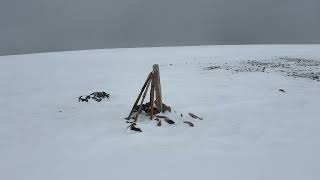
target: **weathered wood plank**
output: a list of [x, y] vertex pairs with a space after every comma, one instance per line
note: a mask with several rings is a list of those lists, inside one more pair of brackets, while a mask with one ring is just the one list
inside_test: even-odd
[[153, 72], [151, 78], [151, 83], [150, 98], [150, 106], [151, 110], [150, 119], [151, 120], [153, 119], [154, 109], [153, 110], [154, 98], [154, 85], [155, 77]]
[[151, 78], [152, 72], [150, 72], [140, 92], [130, 112], [127, 118], [126, 119], [128, 120], [132, 117], [130, 117], [132, 114], [140, 99], [142, 94]]
[[156, 109], [161, 112], [162, 112], [163, 108], [162, 110], [162, 95], [161, 90], [160, 75], [159, 66], [158, 64], [154, 64], [153, 66], [154, 78], [155, 81], [154, 82], [155, 94], [156, 98], [155, 102], [156, 106]]
[[137, 114], [134, 120], [134, 122], [136, 122], [140, 113], [141, 113], [143, 103], [149, 88], [151, 80], [151, 79], [150, 77], [147, 83], [145, 91], [144, 91], [140, 106], [139, 107]]

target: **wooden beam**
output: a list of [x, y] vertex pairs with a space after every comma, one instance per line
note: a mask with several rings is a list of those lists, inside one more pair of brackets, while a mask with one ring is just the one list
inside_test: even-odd
[[130, 112], [127, 118], [124, 118], [128, 120], [132, 117], [130, 117], [134, 111], [134, 110], [138, 103], [140, 99], [142, 94], [145, 89], [151, 78], [152, 72], [150, 72], [140, 92]]
[[156, 105], [156, 109], [161, 112], [163, 111], [162, 106], [162, 99], [161, 88], [160, 77], [159, 66], [158, 64], [154, 64], [153, 66], [154, 80], [154, 86], [156, 95], [156, 99], [155, 103]]
[[140, 113], [141, 113], [143, 103], [149, 88], [150, 83], [152, 80], [150, 77], [147, 83], [145, 91], [144, 91], [140, 106], [139, 107], [137, 114], [134, 120], [134, 122], [136, 122]]
[[150, 119], [151, 121], [153, 118], [154, 111], [152, 110], [154, 110], [153, 106], [154, 102], [154, 83], [155, 79], [154, 81], [155, 77], [153, 72], [151, 78], [151, 83], [150, 98], [150, 106], [151, 110]]

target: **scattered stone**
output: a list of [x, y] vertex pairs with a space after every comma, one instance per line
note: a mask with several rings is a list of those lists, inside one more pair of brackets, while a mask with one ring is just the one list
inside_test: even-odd
[[[158, 115], [155, 117], [160, 118], [164, 119], [168, 124], [175, 124], [175, 122], [169, 118], [165, 116]], [[160, 120], [159, 119], [159, 121], [160, 121]]]
[[88, 102], [88, 101], [90, 98], [90, 96], [84, 96], [86, 97], [80, 96], [78, 99], [79, 103], [80, 102], [82, 101], [83, 103], [83, 101]]
[[98, 102], [100, 102], [102, 99], [101, 98], [93, 97], [91, 98], [95, 100]]
[[94, 92], [89, 95], [93, 97], [91, 98], [94, 99], [98, 102], [99, 102], [103, 99], [105, 98], [109, 98], [110, 96], [111, 95], [107, 93], [103, 91], [101, 92]]
[[236, 63], [229, 63], [219, 64], [212, 66], [213, 65], [203, 68], [203, 70], [213, 70], [220, 69], [232, 71], [232, 73], [251, 72], [260, 72], [265, 73], [276, 72], [281, 74], [285, 76], [289, 76], [295, 78], [304, 78], [313, 80], [320, 81], [320, 61], [316, 60], [303, 58], [281, 57], [277, 57], [270, 60], [249, 60], [243, 61]]
[[111, 95], [103, 91], [101, 92], [94, 92], [89, 95], [81, 96], [78, 98], [79, 103], [80, 102], [84, 102], [82, 101], [89, 102], [89, 99], [93, 99], [97, 102], [101, 102], [101, 100], [105, 98], [109, 98], [110, 96]]
[[[163, 119], [169, 124], [174, 124], [176, 123], [172, 120], [168, 118], [165, 118], [167, 119]], [[159, 122], [160, 122], [160, 121], [159, 120]]]
[[161, 126], [161, 120], [159, 118], [155, 118], [155, 121], [158, 121], [157, 126]]
[[142, 130], [134, 125], [136, 125], [136, 123], [133, 123], [126, 128], [130, 128], [130, 130], [137, 131], [138, 132], [142, 132]]
[[189, 125], [190, 127], [194, 127], [194, 124], [193, 123], [188, 121], [184, 121], [183, 123], [185, 123]]
[[206, 70], [210, 70], [221, 69], [221, 67], [219, 66], [210, 66], [203, 69]]
[[188, 113], [192, 118], [202, 120], [204, 119], [192, 113]]

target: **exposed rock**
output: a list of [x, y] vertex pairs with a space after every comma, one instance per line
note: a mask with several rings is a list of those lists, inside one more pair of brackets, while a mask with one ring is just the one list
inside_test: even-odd
[[192, 113], [188, 113], [192, 118], [202, 120], [204, 119]]
[[94, 92], [89, 95], [80, 96], [78, 99], [79, 102], [89, 102], [89, 99], [93, 99], [97, 102], [101, 102], [101, 100], [105, 98], [109, 98], [110, 96], [111, 95], [103, 91], [101, 92]]
[[194, 127], [194, 124], [193, 123], [188, 121], [184, 121], [183, 123], [185, 123], [189, 125], [190, 127]]

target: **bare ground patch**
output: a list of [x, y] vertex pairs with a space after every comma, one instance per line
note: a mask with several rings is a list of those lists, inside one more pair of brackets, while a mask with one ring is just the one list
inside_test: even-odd
[[241, 61], [237, 63], [230, 63], [216, 64], [202, 68], [205, 70], [217, 70], [221, 69], [231, 71], [234, 73], [249, 72], [260, 72], [265, 73], [276, 72], [281, 74], [285, 76], [288, 76], [296, 78], [304, 78], [314, 80], [320, 82], [320, 61], [311, 59], [287, 57], [277, 57], [271, 60], [247, 60]]

